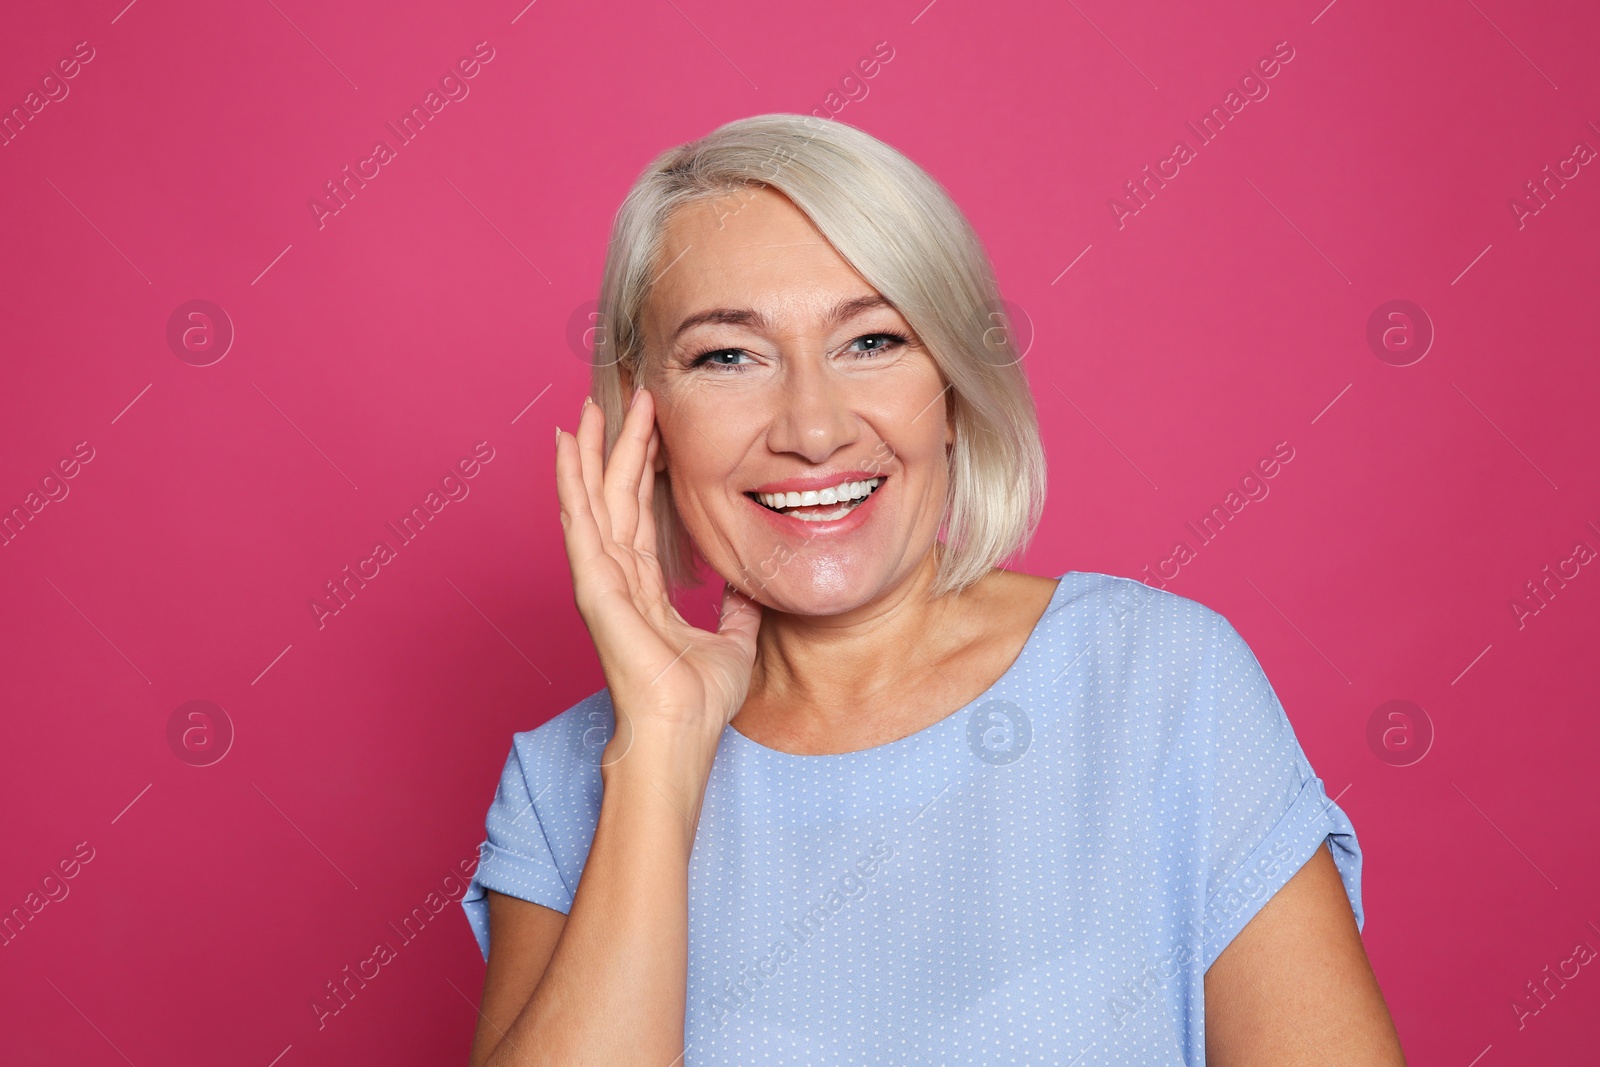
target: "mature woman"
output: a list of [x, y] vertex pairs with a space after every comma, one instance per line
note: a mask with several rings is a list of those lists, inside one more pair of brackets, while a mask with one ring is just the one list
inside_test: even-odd
[[[766, 114], [732, 123], [656, 159], [632, 188], [616, 219], [601, 291], [593, 386], [571, 435], [556, 431], [556, 481], [576, 604], [597, 649], [606, 687], [515, 740], [487, 820], [488, 839], [465, 905], [489, 964], [472, 1064], [1264, 1064], [1404, 1064], [1398, 1040], [1361, 945], [1360, 848], [1347, 815], [1327, 797], [1257, 661], [1229, 622], [1200, 603], [1126, 579], [1075, 571], [1052, 580], [1000, 569], [1029, 540], [1043, 504], [1044, 464], [1029, 387], [1006, 331], [991, 267], [977, 237], [937, 182], [895, 150], [847, 124]], [[701, 562], [727, 581], [715, 633], [689, 624], [670, 600]]]

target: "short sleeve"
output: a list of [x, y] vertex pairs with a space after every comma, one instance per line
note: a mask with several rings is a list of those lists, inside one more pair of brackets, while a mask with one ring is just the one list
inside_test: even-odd
[[485, 960], [489, 951], [488, 889], [549, 907], [564, 914], [569, 913], [573, 898], [559, 869], [533, 800], [539, 795], [531, 790], [517, 743], [513, 744], [486, 818], [487, 839], [480, 845], [480, 861], [462, 902]]
[[1353, 825], [1344, 811], [1327, 795], [1322, 781], [1314, 772], [1273, 689], [1250, 648], [1226, 619], [1218, 614], [1205, 686], [1214, 706], [1209, 840], [1205, 861], [1206, 893], [1203, 965], [1206, 969], [1274, 894], [1327, 842], [1338, 870], [1359, 930], [1365, 923], [1360, 891], [1361, 853]]

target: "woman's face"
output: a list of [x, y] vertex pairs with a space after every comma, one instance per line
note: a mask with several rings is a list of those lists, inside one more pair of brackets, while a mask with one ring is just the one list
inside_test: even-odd
[[[900, 314], [849, 266], [804, 215], [779, 193], [760, 187], [681, 209], [674, 214], [642, 318], [661, 443], [656, 467], [667, 470], [676, 509], [708, 564], [742, 591], [780, 612], [833, 615], [863, 605], [916, 571], [936, 539], [947, 490], [947, 448], [954, 440], [941, 373]], [[774, 511], [755, 494], [778, 492], [801, 507]], [[876, 485], [861, 503], [854, 498], [876, 478]]]

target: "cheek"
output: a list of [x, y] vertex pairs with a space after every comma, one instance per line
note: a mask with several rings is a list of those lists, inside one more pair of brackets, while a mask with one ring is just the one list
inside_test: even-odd
[[658, 420], [660, 439], [660, 460], [670, 485], [674, 501], [682, 514], [688, 515], [700, 512], [709, 504], [707, 498], [715, 495], [728, 480], [728, 457], [737, 457], [741, 452], [713, 420], [693, 422], [691, 413], [680, 411], [665, 426]]

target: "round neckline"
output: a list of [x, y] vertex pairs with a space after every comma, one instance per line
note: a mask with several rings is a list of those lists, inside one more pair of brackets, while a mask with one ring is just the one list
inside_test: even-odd
[[804, 754], [787, 752], [771, 748], [744, 735], [729, 723], [724, 726], [723, 739], [772, 759], [794, 761], [836, 761], [872, 758], [899, 749], [908, 748], [956, 725], [964, 714], [974, 707], [992, 698], [1032, 657], [1041, 639], [1040, 635], [1046, 621], [1059, 608], [1067, 590], [1067, 579], [1076, 572], [1068, 571], [1057, 578], [1057, 584], [1047, 605], [1033, 625], [1025, 642], [1012, 662], [982, 693], [938, 720], [906, 736], [871, 747], [839, 753]]

